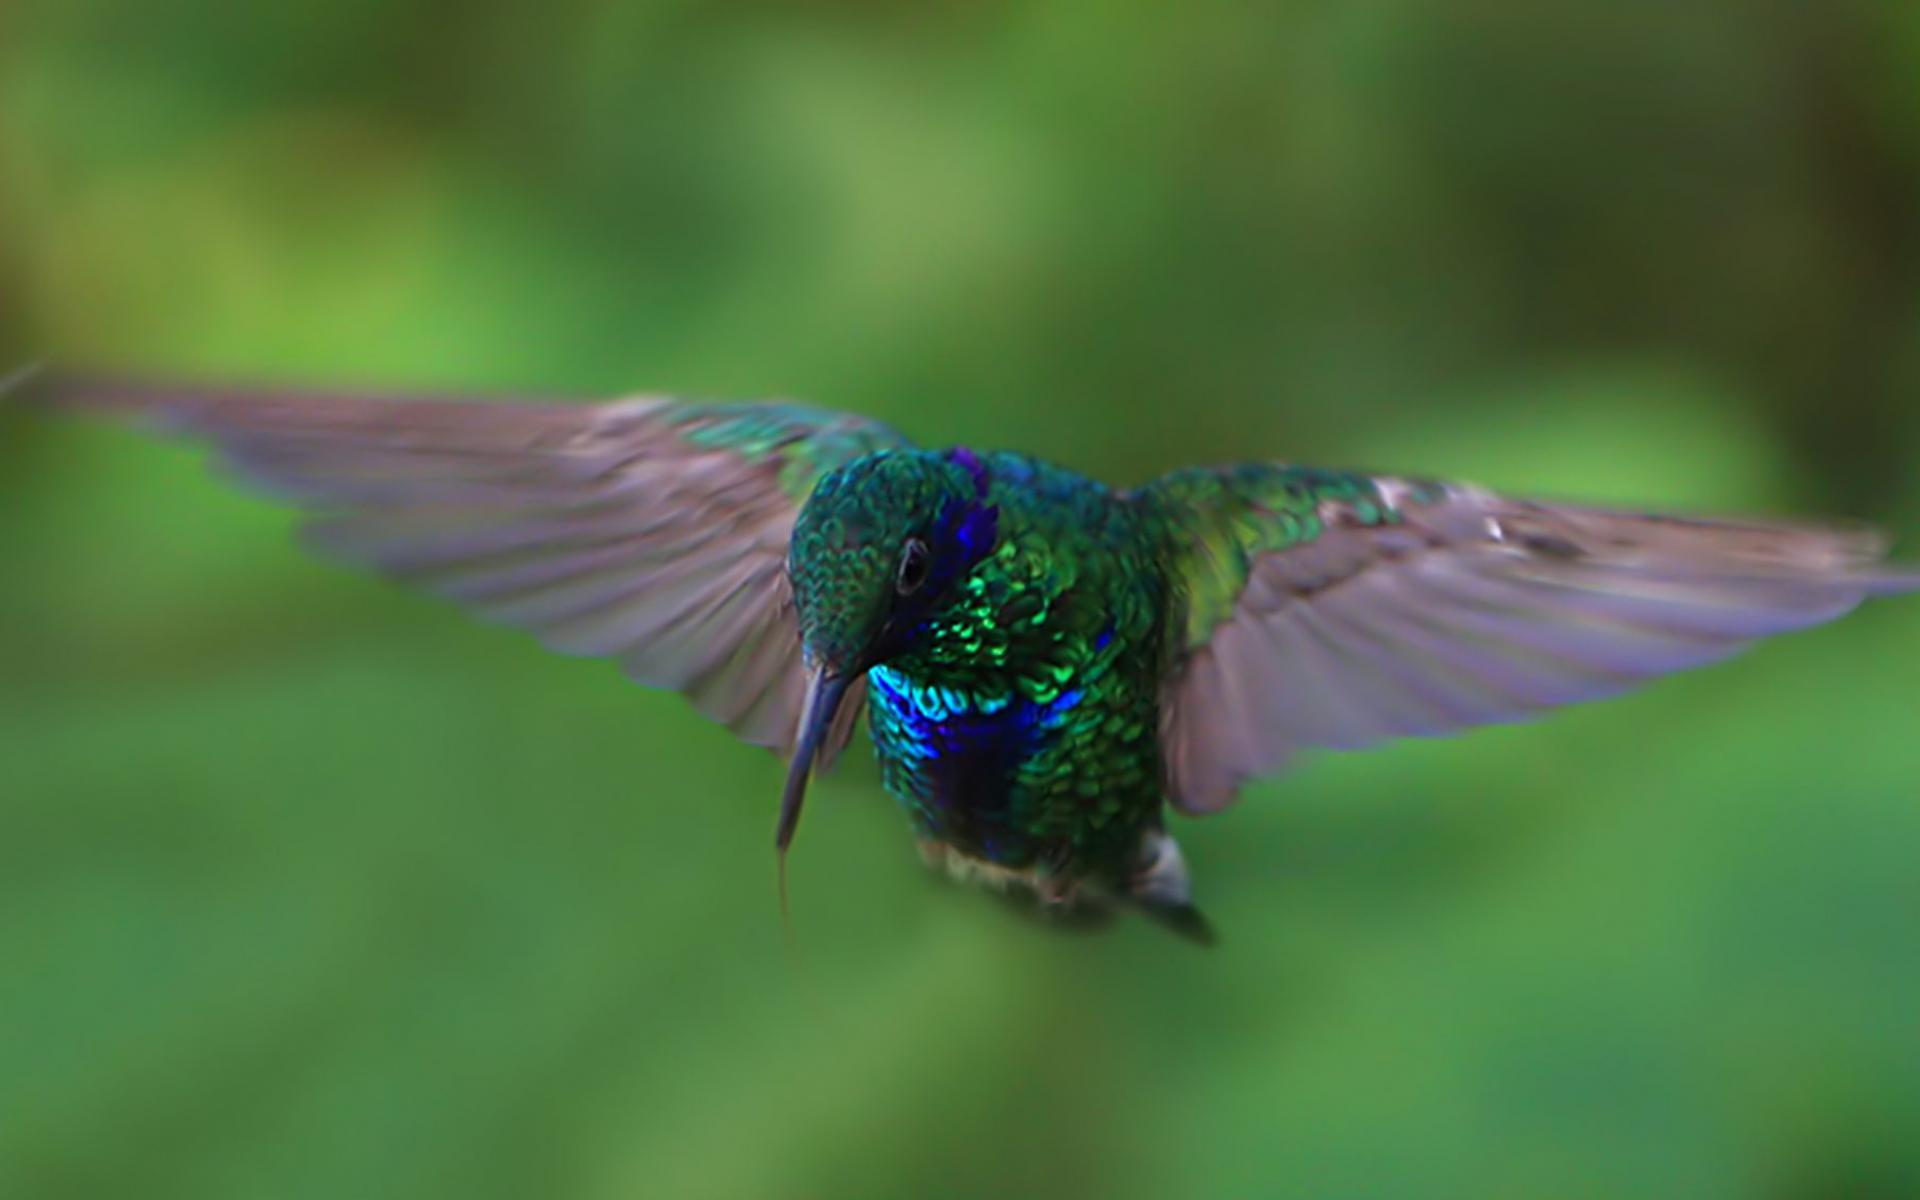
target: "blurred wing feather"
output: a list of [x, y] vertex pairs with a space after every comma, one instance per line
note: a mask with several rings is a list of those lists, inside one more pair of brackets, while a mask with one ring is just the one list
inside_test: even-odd
[[1271, 465], [1176, 472], [1136, 495], [1168, 518], [1179, 610], [1173, 637], [1182, 648], [1163, 707], [1163, 740], [1171, 801], [1192, 813], [1229, 806], [1244, 781], [1281, 769], [1297, 752], [1314, 747], [1355, 749], [1395, 736], [1439, 736], [1471, 726], [1525, 720], [1547, 708], [1612, 695], [1651, 678], [1724, 659], [1758, 638], [1830, 621], [1873, 595], [1920, 589], [1920, 573], [1882, 564], [1883, 543], [1871, 532], [1774, 523], [1692, 519], [1507, 499], [1472, 487]]
[[[798, 509], [822, 474], [865, 453], [906, 444], [892, 429], [861, 418], [780, 404], [702, 405], [649, 397], [586, 405], [308, 394], [178, 391], [56, 380], [35, 390], [56, 405], [131, 412], [173, 432], [208, 439], [241, 478], [314, 512], [307, 537], [322, 552], [448, 597], [492, 621], [527, 629], [562, 653], [615, 659], [638, 683], [685, 691], [701, 711], [750, 741], [789, 754], [796, 735], [806, 676], [785, 567], [789, 537]], [[845, 745], [861, 709], [861, 695], [849, 696], [825, 760]]]

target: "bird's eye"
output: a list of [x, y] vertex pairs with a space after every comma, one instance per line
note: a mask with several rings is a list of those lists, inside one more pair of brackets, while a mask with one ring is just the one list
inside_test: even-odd
[[918, 591], [927, 581], [931, 560], [931, 553], [925, 542], [918, 538], [910, 538], [905, 544], [897, 570], [895, 585], [898, 595], [907, 596]]

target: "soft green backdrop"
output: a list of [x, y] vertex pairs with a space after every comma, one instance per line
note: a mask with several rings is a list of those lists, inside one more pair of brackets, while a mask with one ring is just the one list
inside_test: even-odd
[[[1920, 603], [1893, 603], [1632, 698], [1527, 727], [1320, 760], [1181, 833], [1224, 945], [1202, 954], [1137, 921], [1088, 937], [1051, 933], [925, 875], [865, 760], [821, 786], [793, 862], [800, 960], [782, 945], [769, 841], [780, 767], [665, 697], [298, 555], [285, 516], [208, 479], [187, 449], [5, 413], [0, 423], [0, 1196], [687, 1196], [1884, 1197], [1920, 1195]], [[1184, 462], [1262, 455], [1460, 475], [1515, 490], [1694, 507], [1851, 515], [1920, 535], [1920, 5], [1737, 0], [743, 4], [348, 0], [10, 0], [0, 11], [0, 365], [38, 357], [173, 376], [603, 393], [642, 387], [737, 398], [787, 393], [884, 417], [928, 442], [1018, 446], [1127, 482]]]

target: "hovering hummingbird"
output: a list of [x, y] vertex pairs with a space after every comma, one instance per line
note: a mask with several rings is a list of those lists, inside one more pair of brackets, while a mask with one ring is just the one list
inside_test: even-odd
[[127, 412], [208, 441], [242, 477], [313, 512], [309, 538], [323, 552], [444, 595], [494, 621], [528, 629], [561, 653], [614, 659], [640, 684], [683, 691], [703, 713], [790, 761], [775, 837], [783, 871], [810, 774], [844, 749], [865, 709], [885, 788], [904, 810], [929, 863], [1025, 894], [1055, 915], [1131, 903], [1200, 941], [1210, 937], [1165, 813], [1208, 814], [1231, 805], [1241, 785], [1314, 748], [1360, 748], [1393, 736], [1434, 736], [1619, 692], [1645, 679], [1723, 659], [1755, 639], [1836, 619], [1870, 596], [1920, 589], [1920, 571], [1882, 564], [1883, 541], [1868, 531], [1647, 514], [1506, 498], [1473, 486], [1266, 462], [1181, 470], [1125, 491], [1020, 453], [918, 448], [879, 422], [787, 404], [701, 404], [649, 396], [592, 405], [154, 388], [53, 380], [30, 390], [55, 408]]

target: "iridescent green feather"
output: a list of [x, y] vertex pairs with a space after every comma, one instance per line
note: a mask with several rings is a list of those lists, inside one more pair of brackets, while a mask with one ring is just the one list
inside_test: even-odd
[[1183, 649], [1202, 645], [1235, 610], [1257, 555], [1307, 545], [1323, 535], [1328, 521], [1367, 527], [1399, 523], [1406, 508], [1436, 501], [1445, 495], [1442, 485], [1428, 481], [1395, 479], [1392, 500], [1383, 486], [1387, 479], [1362, 473], [1280, 464], [1249, 463], [1222, 467], [1190, 468], [1170, 473], [1134, 494], [1168, 530], [1168, 570], [1178, 596], [1176, 638]]
[[881, 450], [906, 448], [911, 444], [890, 427], [865, 419], [795, 404], [767, 403], [680, 404], [668, 416], [681, 437], [694, 444], [732, 451], [752, 460], [775, 454], [784, 460], [780, 476], [781, 487], [796, 503], [805, 501], [824, 474], [861, 457]]
[[[1166, 591], [1155, 551], [1160, 539], [1143, 511], [1092, 480], [1018, 455], [997, 453], [982, 460], [989, 483], [984, 500], [998, 511], [998, 544], [952, 589], [951, 599], [874, 678], [872, 727], [885, 781], [927, 838], [954, 843], [1009, 867], [1088, 872], [1118, 880], [1130, 866], [1143, 825], [1156, 820], [1162, 800], [1156, 710], [1162, 668]], [[834, 604], [863, 539], [848, 539], [838, 571], [817, 567], [835, 522], [869, 531], [878, 514], [900, 511], [900, 498], [871, 494], [898, 490], [919, 476], [884, 454], [828, 479], [815, 503], [831, 511], [817, 532], [805, 518], [796, 540], [796, 586], [814, 596], [812, 574], [820, 572], [818, 599], [803, 604], [803, 611]], [[952, 754], [940, 754], [942, 741], [985, 727], [1020, 751], [995, 766], [1000, 775], [964, 811], [955, 805]], [[975, 484], [964, 474], [936, 476], [931, 486], [965, 489]]]

